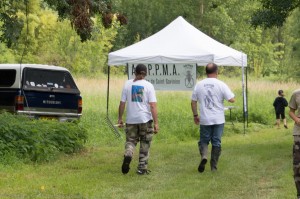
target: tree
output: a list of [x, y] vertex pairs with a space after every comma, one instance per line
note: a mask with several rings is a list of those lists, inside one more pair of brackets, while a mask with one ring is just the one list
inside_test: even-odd
[[15, 63], [15, 58], [11, 50], [4, 45], [6, 44], [0, 43], [0, 50], [1, 54], [0, 59], [0, 63]]
[[[67, 19], [58, 20], [57, 12], [54, 11], [48, 7], [40, 8], [40, 0], [30, 0], [27, 5], [28, 8], [28, 12], [22, 12], [22, 5], [15, 14], [18, 20], [25, 23], [19, 33], [18, 38], [9, 48], [3, 43], [0, 42], [0, 50], [1, 54], [0, 59], [4, 63], [39, 63], [63, 66], [77, 74], [85, 74], [96, 75], [105, 72], [108, 53], [112, 47], [112, 41], [114, 41], [117, 31], [120, 26], [116, 17], [113, 18], [111, 27], [105, 28], [102, 23], [102, 15], [96, 15], [92, 18], [93, 22], [93, 27], [91, 31], [91, 38], [85, 42], [81, 42], [81, 38], [70, 25], [70, 21]], [[0, 21], [0, 25], [4, 22]]]
[[[44, 8], [49, 7], [58, 12], [59, 17], [62, 21], [62, 19], [67, 19], [71, 21], [71, 25], [80, 37], [81, 41], [85, 41], [91, 38], [94, 23], [93, 22], [93, 18], [97, 15], [101, 15], [105, 20], [107, 28], [112, 23], [112, 19], [114, 15], [111, 11], [111, 7], [112, 3], [111, 0], [39, 0], [33, 2], [37, 5], [42, 4]], [[22, 12], [26, 14], [32, 12], [30, 5], [33, 5], [32, 1], [26, 0], [1, 0], [0, 5], [0, 19], [3, 23], [0, 30], [2, 30], [2, 35], [0, 36], [0, 40], [6, 43], [8, 47], [9, 47], [19, 39], [21, 31], [26, 22], [18, 17], [18, 12]], [[126, 24], [126, 18], [120, 14], [117, 14], [119, 20], [121, 24]]]
[[300, 9], [296, 9], [287, 20], [284, 26], [284, 30], [283, 35], [285, 43], [285, 49], [284, 47], [285, 52], [282, 71], [286, 74], [291, 78], [299, 82], [300, 70], [300, 17]]
[[82, 41], [85, 41], [91, 38], [91, 34], [93, 26], [93, 22], [92, 18], [95, 14], [99, 14], [107, 12], [110, 8], [111, 2], [110, 0], [44, 0], [50, 7], [57, 11], [60, 18], [62, 19], [66, 18], [70, 19], [72, 26], [81, 38]]
[[20, 6], [25, 4], [21, 1], [23, 0], [2, 0], [0, 3], [0, 20], [2, 23], [0, 28], [2, 35], [1, 33], [0, 39], [3, 43], [4, 41], [8, 47], [11, 47], [13, 43], [14, 43], [18, 40], [19, 36], [24, 24], [18, 18], [16, 14], [18, 10], [22, 9], [24, 10], [25, 9]]
[[251, 19], [251, 23], [254, 27], [261, 26], [266, 28], [270, 28], [275, 26], [279, 27], [283, 25], [287, 18], [295, 8], [300, 7], [300, 0], [261, 0], [262, 6], [262, 8], [256, 11], [253, 15]]
[[125, 13], [128, 20], [127, 26], [122, 28], [122, 32], [119, 32], [117, 40], [115, 43], [114, 50], [130, 45], [135, 42], [137, 37], [144, 39], [148, 37], [157, 32], [166, 26], [166, 25], [179, 16], [181, 16], [189, 20], [193, 18], [198, 13], [198, 7], [199, 3], [194, 0], [162, 0], [156, 1], [134, 0], [119, 1], [115, 0], [112, 9], [114, 12], [118, 12]]
[[299, 55], [299, 30], [299, 26], [300, 0], [287, 0], [283, 1], [271, 0], [262, 0], [262, 7], [252, 14], [251, 20], [251, 24], [256, 28], [260, 26], [264, 28], [269, 28], [278, 27], [277, 35], [277, 39], [278, 43], [276, 49], [276, 60], [279, 62], [277, 70], [274, 74], [277, 74], [278, 76], [286, 79], [287, 75], [292, 78], [300, 76], [300, 73], [295, 72], [293, 71], [298, 71], [300, 58]]

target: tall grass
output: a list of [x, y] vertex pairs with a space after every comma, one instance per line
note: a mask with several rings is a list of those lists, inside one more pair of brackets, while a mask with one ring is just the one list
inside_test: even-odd
[[[164, 142], [176, 142], [193, 138], [198, 138], [198, 126], [194, 125], [190, 106], [190, 102], [192, 91], [156, 91], [158, 102], [159, 121], [161, 131], [157, 139]], [[77, 83], [82, 92], [84, 104], [83, 105], [83, 116], [81, 121], [89, 130], [90, 137], [89, 144], [93, 145], [106, 144], [114, 144], [119, 143], [113, 132], [108, 126], [105, 119], [106, 115], [107, 93], [107, 79], [92, 79], [78, 78]], [[248, 131], [257, 128], [252, 124], [260, 124], [269, 126], [275, 124], [275, 116], [273, 102], [277, 95], [278, 89], [283, 89], [286, 95], [288, 101], [293, 90], [300, 88], [300, 84], [292, 83], [273, 82], [262, 80], [248, 81], [248, 127]], [[233, 105], [236, 107], [232, 110], [232, 115], [231, 119], [236, 126], [227, 126], [228, 132], [243, 133], [243, 106], [242, 83], [240, 79], [229, 79], [222, 76], [218, 78], [227, 83], [236, 95], [236, 102], [232, 104], [225, 102], [225, 105]], [[117, 123], [117, 114], [121, 93], [126, 77], [113, 78], [110, 80], [109, 105], [108, 113], [111, 121]], [[226, 110], [225, 114], [227, 122], [230, 125], [230, 112]], [[123, 134], [123, 129], [119, 129], [121, 134]], [[288, 107], [286, 113], [288, 120]], [[264, 127], [260, 125], [260, 129]]]
[[[106, 119], [107, 109], [107, 79], [92, 79], [80, 78], [76, 80], [76, 81], [83, 97], [83, 116], [81, 119], [81, 123], [88, 129], [89, 133], [89, 137], [88, 144], [89, 146], [110, 145], [114, 145], [119, 143], [121, 139], [116, 139], [116, 137], [112, 130], [107, 123]], [[117, 122], [117, 110], [119, 102], [119, 97], [121, 94], [122, 85], [125, 80], [116, 79], [112, 79], [110, 82], [109, 110], [109, 115], [112, 121], [113, 122]]]
[[25, 162], [31, 161], [36, 162], [44, 162], [54, 160], [61, 154], [70, 154], [79, 152], [83, 149], [87, 136], [86, 129], [76, 123], [68, 122], [58, 124], [58, 122], [54, 120], [33, 120], [24, 116], [18, 116], [5, 112], [0, 112], [0, 163], [4, 164], [13, 162], [11, 158], [14, 156], [16, 157], [12, 159], [19, 159]]

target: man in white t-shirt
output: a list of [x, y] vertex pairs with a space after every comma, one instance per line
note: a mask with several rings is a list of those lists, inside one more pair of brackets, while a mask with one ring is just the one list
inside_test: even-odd
[[[138, 64], [135, 69], [135, 79], [128, 80], [125, 84], [123, 89], [120, 103], [119, 108], [119, 112], [118, 123], [121, 128], [123, 126], [123, 122], [122, 118], [125, 108], [126, 103], [127, 101], [126, 118], [126, 138], [124, 158], [122, 166], [122, 173], [127, 174], [130, 168], [129, 166], [132, 159], [135, 148], [138, 142], [140, 142], [139, 161], [137, 173], [142, 175], [145, 174], [149, 174], [149, 171], [147, 167], [148, 162], [150, 145], [152, 140], [153, 133], [157, 133], [159, 129], [158, 122], [157, 107], [156, 103], [157, 103], [155, 92], [153, 85], [149, 82], [145, 80], [147, 73], [147, 67], [142, 64]], [[152, 123], [154, 123], [154, 127], [153, 129]]]
[[[217, 165], [221, 151], [221, 139], [223, 132], [225, 120], [224, 109], [224, 99], [232, 103], [235, 102], [234, 95], [227, 85], [223, 82], [217, 79], [218, 73], [218, 66], [213, 63], [209, 63], [206, 67], [207, 78], [197, 83], [194, 89], [192, 96], [191, 102], [191, 106], [194, 117], [194, 123], [198, 125], [200, 124], [200, 139], [198, 145], [201, 157], [200, 163], [197, 170], [201, 173], [204, 171], [207, 161], [208, 147], [210, 141], [212, 145], [211, 156], [210, 164], [212, 172], [217, 170]], [[197, 103], [199, 103], [200, 116], [198, 116]]]

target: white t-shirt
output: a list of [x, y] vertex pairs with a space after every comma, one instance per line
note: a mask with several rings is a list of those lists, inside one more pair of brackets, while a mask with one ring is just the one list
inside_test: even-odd
[[199, 105], [200, 115], [200, 125], [209, 125], [220, 124], [225, 123], [224, 108], [224, 99], [227, 100], [234, 98], [234, 95], [227, 85], [223, 82], [215, 78], [207, 78], [197, 83], [194, 89], [192, 96], [192, 101], [198, 101]]
[[125, 85], [122, 92], [121, 101], [123, 102], [127, 102], [127, 106], [126, 123], [130, 124], [134, 124], [145, 123], [152, 119], [152, 116], [149, 103], [152, 102], [157, 102], [155, 92], [153, 85], [149, 82], [143, 79], [144, 80], [138, 80], [134, 82], [132, 78], [131, 80], [126, 81]]

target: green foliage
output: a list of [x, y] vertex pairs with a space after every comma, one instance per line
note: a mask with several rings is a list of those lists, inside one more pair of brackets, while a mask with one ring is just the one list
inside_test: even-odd
[[[119, 26], [118, 22], [113, 21], [114, 25], [110, 28], [104, 28], [101, 21], [101, 19], [98, 15], [94, 20], [94, 27], [92, 33], [92, 38], [86, 42], [81, 42], [80, 38], [76, 33], [69, 25], [67, 20], [58, 21], [57, 15], [52, 10], [45, 10], [42, 12], [37, 12], [28, 16], [28, 31], [24, 26], [18, 45], [13, 46], [12, 48], [19, 63], [23, 52], [24, 52], [22, 63], [38, 63], [58, 65], [66, 67], [75, 74], [90, 74], [95, 75], [104, 73], [107, 66], [107, 57], [108, 53], [112, 47], [112, 43], [117, 33], [117, 30]], [[25, 21], [25, 16], [23, 13], [19, 13], [19, 18]]]
[[110, 0], [101, 0], [93, 1], [95, 0], [72, 1], [50, 0], [9, 0], [5, 0], [0, 2], [0, 20], [4, 22], [1, 28], [3, 32], [0, 38], [2, 42], [4, 42], [10, 47], [17, 42], [21, 33], [22, 28], [26, 26], [24, 22], [18, 16], [18, 12], [22, 12], [27, 15], [34, 13], [41, 8], [41, 4], [45, 8], [49, 7], [53, 9], [58, 12], [60, 19], [69, 19], [73, 28], [81, 38], [81, 41], [86, 41], [92, 37], [92, 32], [94, 24], [93, 21], [93, 17], [98, 14], [98, 15], [106, 12], [110, 10], [111, 4]]
[[22, 31], [23, 26], [22, 22], [18, 19], [16, 13], [17, 13], [19, 9], [23, 9], [25, 8], [21, 6], [24, 5], [22, 0], [2, 0], [0, 4], [0, 19], [2, 23], [1, 24], [1, 32], [0, 41], [5, 42], [8, 47], [10, 47], [15, 43], [18, 41], [20, 35], [21, 29]]
[[[146, 38], [162, 29], [173, 20], [179, 16], [183, 16], [186, 20], [200, 30], [218, 41], [245, 53], [248, 55], [248, 71], [252, 77], [266, 77], [274, 75], [281, 79], [298, 79], [298, 69], [300, 60], [299, 45], [299, 12], [297, 8], [299, 0], [292, 0], [281, 2], [265, 0], [261, 4], [259, 0], [213, 0], [201, 1], [189, 0], [185, 1], [179, 0], [165, 0], [157, 1], [131, 0], [121, 1], [117, 0], [83, 1], [33, 0], [29, 1], [17, 0], [5, 0], [0, 2], [0, 11], [1, 41], [0, 45], [1, 55], [0, 60], [3, 64], [16, 62], [52, 64], [66, 67], [78, 75], [98, 76], [107, 72], [107, 58], [109, 52], [125, 47]], [[283, 9], [287, 11], [292, 8], [293, 12], [289, 11], [288, 17], [284, 26], [280, 28], [264, 29], [260, 27], [254, 28], [250, 22], [250, 18], [262, 5], [272, 9], [273, 3], [277, 10]], [[232, 68], [227, 75], [231, 76], [239, 72]], [[80, 11], [81, 4], [87, 5]], [[126, 16], [119, 14], [126, 12]], [[4, 48], [5, 44], [10, 48]], [[87, 41], [82, 43], [82, 39]]]
[[248, 58], [247, 62], [248, 70], [249, 74], [255, 77], [264, 77], [278, 72], [280, 65], [280, 57], [284, 53], [281, 48], [278, 48], [278, 46], [282, 46], [284, 44], [277, 42], [275, 38], [273, 38], [271, 32], [277, 30], [267, 30], [258, 28], [256, 29], [250, 29], [248, 35], [244, 35], [244, 42], [238, 42], [232, 47], [238, 46], [246, 53]]
[[192, 0], [187, 0], [183, 2], [182, 0], [166, 0], [154, 1], [132, 0], [125, 1], [115, 1], [113, 5], [113, 10], [118, 11], [122, 13], [126, 13], [126, 17], [128, 18], [128, 24], [124, 27], [122, 29], [117, 39], [114, 50], [116, 50], [122, 47], [130, 45], [136, 41], [137, 34], [141, 39], [145, 39], [165, 27], [166, 25], [179, 16], [189, 19], [193, 17], [197, 20], [198, 12], [198, 8], [199, 2]]
[[256, 27], [258, 26], [262, 26], [266, 28], [274, 27], [275, 26], [279, 27], [283, 25], [286, 20], [286, 19], [295, 8], [300, 7], [300, 1], [298, 0], [288, 0], [282, 1], [266, 0], [262, 0], [262, 9], [259, 10], [254, 13], [251, 20], [252, 25]]
[[283, 34], [286, 45], [285, 46], [285, 52], [282, 69], [282, 73], [288, 75], [289, 79], [295, 81], [299, 82], [300, 73], [299, 72], [300, 66], [299, 62], [300, 58], [300, 8], [298, 8], [292, 13], [291, 17], [289, 17], [285, 26]]
[[0, 55], [1, 53], [0, 59], [0, 63], [11, 63], [15, 62], [15, 59], [13, 54], [11, 50], [12, 49], [7, 48], [7, 46], [2, 43], [0, 43]]
[[23, 116], [18, 116], [7, 113], [2, 113], [0, 116], [0, 159], [12, 155], [20, 159], [29, 160], [36, 162], [49, 161], [54, 159], [61, 153], [70, 154], [80, 152], [83, 148], [83, 146], [87, 138], [86, 130], [78, 124], [74, 123], [59, 123], [56, 121], [32, 120]]

